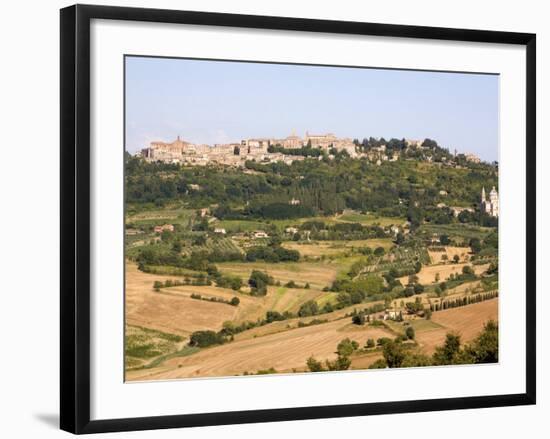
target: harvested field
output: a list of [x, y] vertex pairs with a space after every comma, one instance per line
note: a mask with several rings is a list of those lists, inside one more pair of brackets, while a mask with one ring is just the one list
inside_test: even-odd
[[448, 261], [452, 261], [456, 254], [460, 258], [460, 262], [464, 262], [469, 255], [471, 251], [471, 247], [456, 247], [446, 246], [444, 252], [440, 252], [432, 251], [428, 250], [428, 253], [433, 264], [437, 264], [446, 262], [442, 258], [443, 255], [446, 255]]
[[170, 294], [170, 289], [162, 290], [166, 293], [156, 293], [152, 287], [154, 280], [165, 280], [175, 278], [171, 276], [160, 276], [140, 272], [134, 264], [126, 263], [126, 324], [141, 326], [169, 333], [188, 334], [193, 331], [209, 329], [216, 330], [221, 329], [223, 321], [233, 319], [237, 312], [237, 308], [225, 304], [209, 302], [192, 299], [176, 293]]
[[244, 279], [248, 279], [253, 270], [265, 271], [283, 284], [292, 280], [298, 283], [303, 284], [309, 282], [311, 287], [319, 289], [331, 284], [336, 278], [339, 268], [338, 264], [309, 262], [289, 263], [267, 263], [263, 262], [243, 263], [219, 263], [218, 266], [222, 272], [239, 276]]
[[[135, 264], [127, 263], [126, 284], [126, 303], [127, 323], [173, 333], [186, 334], [198, 330], [210, 329], [220, 330], [224, 321], [231, 320], [237, 323], [265, 318], [265, 314], [268, 310], [297, 312], [301, 304], [309, 300], [318, 300], [323, 303], [333, 297], [333, 293], [322, 292], [318, 289], [298, 289], [270, 286], [265, 297], [254, 297], [231, 290], [212, 286], [200, 286], [184, 285], [167, 288], [162, 288], [160, 292], [155, 292], [152, 287], [155, 281], [171, 280], [178, 277], [144, 273], [138, 270]], [[236, 307], [226, 304], [193, 299], [190, 294], [199, 294], [205, 298], [215, 297], [227, 300], [237, 296], [241, 303]]]
[[432, 315], [432, 322], [442, 326], [438, 328], [417, 331], [416, 338], [424, 352], [429, 354], [433, 353], [436, 346], [443, 344], [447, 333], [453, 331], [461, 335], [462, 344], [468, 342], [475, 338], [481, 331], [485, 323], [490, 320], [498, 320], [498, 298], [466, 306], [435, 312]]
[[[199, 294], [205, 299], [214, 297], [219, 299], [230, 300], [234, 297], [238, 297], [240, 301], [239, 305], [236, 307], [226, 304], [221, 303], [234, 311], [233, 320], [239, 322], [246, 320], [253, 320], [265, 316], [265, 302], [264, 298], [257, 298], [228, 289], [211, 286], [197, 286], [185, 285], [161, 290], [161, 294], [176, 295], [190, 298], [191, 294]], [[190, 299], [197, 301], [199, 299]]]
[[366, 326], [360, 328], [353, 325], [346, 319], [308, 327], [295, 329], [275, 334], [229, 343], [225, 345], [209, 348], [187, 357], [171, 359], [158, 368], [127, 373], [127, 379], [134, 380], [170, 379], [204, 376], [224, 376], [239, 375], [245, 372], [256, 372], [263, 369], [275, 368], [279, 372], [289, 372], [293, 369], [302, 370], [308, 357], [314, 356], [319, 360], [334, 359], [336, 345], [344, 338], [349, 337], [363, 345], [368, 338], [378, 338], [391, 335], [386, 329]]
[[466, 282], [455, 287], [451, 289], [447, 290], [448, 296], [453, 297], [451, 296], [458, 295], [457, 297], [463, 296], [465, 293], [474, 291], [476, 288], [480, 287], [481, 283], [481, 282], [477, 280], [470, 282]]
[[298, 243], [289, 241], [283, 243], [283, 247], [287, 249], [296, 250], [304, 257], [308, 256], [311, 257], [331, 256], [343, 254], [349, 249], [341, 244], [336, 244], [331, 241], [323, 241], [308, 243]]
[[352, 357], [352, 361], [350, 369], [355, 370], [359, 370], [368, 369], [370, 365], [372, 365], [376, 360], [384, 358], [380, 351], [371, 352]]
[[281, 312], [288, 311], [295, 313], [299, 310], [300, 306], [307, 301], [312, 300], [318, 300], [331, 295], [330, 293], [323, 292], [319, 290], [307, 289], [294, 289], [282, 287], [269, 287], [265, 306], [266, 310], [273, 310]]
[[394, 245], [392, 238], [373, 238], [371, 239], [360, 240], [348, 241], [332, 241], [335, 242], [345, 242], [347, 247], [357, 247], [355, 248], [364, 247], [369, 247], [373, 249], [377, 247], [383, 247], [386, 251]]
[[[461, 274], [463, 267], [470, 264], [462, 263], [454, 264], [448, 263], [450, 264], [423, 266], [421, 270], [417, 275], [421, 284], [426, 285], [436, 282], [436, 275], [439, 274], [439, 282], [444, 281], [448, 279], [451, 274]], [[474, 272], [478, 275], [486, 271], [490, 264], [484, 264], [482, 265], [473, 265]], [[398, 279], [405, 284], [408, 282], [408, 276], [405, 276]]]

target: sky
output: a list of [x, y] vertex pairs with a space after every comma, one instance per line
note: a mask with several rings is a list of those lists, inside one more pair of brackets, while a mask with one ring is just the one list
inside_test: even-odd
[[452, 152], [473, 153], [487, 161], [498, 160], [498, 75], [375, 69], [371, 68], [313, 66], [137, 57], [126, 57], [126, 149], [132, 153], [146, 147], [154, 140], [171, 142], [178, 136], [192, 143], [208, 144], [238, 142], [245, 138], [264, 137], [283, 138], [294, 132], [303, 138], [306, 131], [316, 134], [333, 133], [339, 137], [359, 138], [372, 137], [420, 139], [431, 138]]

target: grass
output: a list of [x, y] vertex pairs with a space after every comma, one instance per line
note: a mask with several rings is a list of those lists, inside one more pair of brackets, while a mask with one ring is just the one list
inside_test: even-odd
[[135, 364], [140, 360], [147, 360], [177, 349], [177, 344], [183, 341], [182, 337], [178, 335], [166, 333], [157, 330], [136, 326], [127, 326], [125, 345], [125, 357], [131, 359], [130, 363]]
[[287, 288], [283, 287], [278, 287], [275, 292], [275, 296], [271, 305], [273, 308], [274, 309], [275, 309], [278, 303], [285, 294], [287, 292]]
[[349, 212], [337, 217], [337, 222], [348, 222], [359, 223], [363, 225], [369, 225], [378, 224], [381, 226], [397, 225], [401, 224], [406, 220], [403, 218], [395, 217], [386, 217], [369, 214], [363, 214], [356, 212]]
[[359, 249], [365, 247], [369, 247], [374, 250], [377, 247], [383, 247], [386, 251], [393, 246], [393, 242], [391, 238], [371, 238], [373, 239], [355, 240], [334, 240], [302, 241], [295, 242], [293, 241], [287, 241], [283, 243], [283, 247], [290, 249], [297, 250], [302, 257], [332, 259], [348, 255], [352, 253], [353, 249]]
[[215, 228], [224, 228], [227, 233], [231, 233], [248, 232], [258, 230], [264, 230], [269, 223], [251, 220], [222, 220], [215, 222]]
[[196, 211], [192, 209], [176, 208], [178, 209], [154, 209], [126, 215], [126, 223], [130, 223], [138, 225], [154, 225], [168, 222], [172, 224], [181, 224], [186, 226], [189, 222], [189, 220], [195, 217]]
[[292, 280], [302, 285], [308, 282], [312, 289], [322, 289], [326, 286], [329, 286], [336, 278], [338, 272], [346, 268], [351, 262], [346, 263], [344, 257], [342, 261], [314, 261], [270, 263], [262, 262], [226, 262], [217, 264], [220, 271], [224, 273], [236, 275], [247, 280], [252, 270], [257, 270], [266, 272], [274, 278], [284, 284]]
[[442, 234], [447, 235], [451, 238], [458, 237], [468, 239], [475, 238], [484, 239], [493, 229], [485, 227], [475, 226], [464, 224], [443, 224], [439, 225], [435, 224], [425, 224], [419, 227], [419, 231], [426, 232], [431, 234], [435, 233], [440, 235]]
[[139, 326], [133, 326], [131, 327], [137, 329], [140, 331], [153, 337], [155, 337], [163, 339], [167, 341], [175, 342], [179, 342], [183, 341], [183, 337], [179, 336], [179, 335], [162, 332], [157, 330], [143, 327]]
[[206, 272], [195, 271], [190, 269], [179, 267], [164, 265], [161, 266], [157, 265], [146, 265], [145, 269], [147, 273], [154, 274], [172, 276], [194, 276], [202, 274], [206, 276]]
[[337, 301], [336, 300], [338, 293], [331, 292], [327, 292], [324, 294], [316, 300], [318, 306], [322, 308], [325, 304], [330, 303], [334, 305]]
[[125, 363], [126, 370], [137, 370], [157, 367], [165, 361], [172, 358], [190, 355], [198, 351], [200, 349], [195, 347], [190, 347], [186, 345], [182, 348], [181, 345], [185, 339], [181, 336], [139, 326], [127, 325], [126, 330]]
[[149, 369], [154, 368], [171, 359], [176, 358], [185, 357], [193, 354], [201, 350], [197, 347], [185, 346], [183, 348], [175, 352], [159, 356], [147, 364], [131, 368], [127, 368], [127, 370], [136, 370]]
[[416, 330], [414, 331], [423, 331], [437, 329], [442, 328], [443, 327], [439, 324], [431, 320], [421, 319], [415, 319], [409, 322], [411, 326]]
[[[397, 334], [404, 335], [406, 329], [409, 325], [413, 327], [416, 332], [443, 328], [440, 324], [436, 323], [431, 320], [421, 319], [415, 319], [413, 320], [407, 320], [403, 322], [398, 322], [391, 320], [385, 320], [384, 323], [385, 326], [392, 331]], [[405, 324], [408, 323], [408, 325]]]

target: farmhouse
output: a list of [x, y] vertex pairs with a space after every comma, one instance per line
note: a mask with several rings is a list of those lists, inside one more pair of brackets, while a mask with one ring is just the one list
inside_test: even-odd
[[159, 226], [155, 226], [154, 228], [154, 232], [157, 233], [161, 233], [165, 231], [173, 232], [174, 230], [174, 226], [171, 224], [164, 224], [166, 225]]
[[464, 154], [465, 159], [470, 162], [475, 163], [480, 163], [481, 161], [481, 159], [477, 156], [476, 155], [471, 153], [466, 153], [468, 154]]
[[474, 213], [475, 212], [473, 208], [465, 207], [450, 207], [451, 211], [452, 211], [454, 216], [457, 217], [461, 212], [466, 211], [472, 213]]
[[255, 231], [253, 235], [255, 239], [256, 238], [268, 238], [269, 236], [266, 232], [259, 230], [260, 231]]
[[384, 319], [385, 320], [396, 320], [403, 317], [401, 311], [391, 310], [387, 310], [389, 309], [385, 310]]

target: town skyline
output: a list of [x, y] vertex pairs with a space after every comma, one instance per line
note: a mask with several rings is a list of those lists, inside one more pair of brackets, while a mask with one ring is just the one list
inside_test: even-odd
[[[134, 151], [128, 151], [132, 153], [137, 153], [152, 144], [161, 143], [170, 143], [179, 140], [187, 142], [191, 144], [213, 147], [223, 145], [232, 145], [240, 143], [244, 140], [253, 139], [275, 139], [296, 136], [302, 139], [306, 139], [309, 135], [320, 136], [318, 135], [334, 134], [339, 138], [358, 140], [360, 144], [364, 138], [345, 135], [341, 135], [329, 130], [316, 131], [306, 130], [303, 135], [295, 130], [289, 130], [286, 134], [278, 135], [248, 136], [244, 135], [234, 139], [230, 139], [226, 141], [217, 143], [210, 143], [199, 141], [187, 137], [183, 134], [178, 134], [172, 138], [156, 138], [152, 140], [146, 145]], [[449, 149], [449, 153], [454, 154], [456, 149], [456, 154], [469, 154], [478, 155], [467, 149], [461, 150], [458, 148], [449, 148], [445, 145], [440, 144], [440, 148]], [[379, 136], [368, 136], [378, 140], [383, 138], [387, 143], [393, 138], [400, 140], [412, 141], [410, 137], [393, 136], [389, 137]], [[432, 137], [413, 139], [422, 142], [426, 139], [435, 140], [437, 143], [437, 139]], [[483, 160], [489, 163], [493, 161]]]
[[435, 139], [451, 152], [472, 153], [489, 162], [498, 160], [498, 76], [492, 75], [410, 71], [357, 68], [153, 58], [126, 57], [126, 149], [133, 154], [154, 141], [171, 141], [179, 136], [190, 142], [210, 145], [237, 142], [245, 138], [273, 137], [280, 138], [295, 133], [301, 137], [306, 133], [334, 133], [338, 136], [361, 139], [365, 137]]

